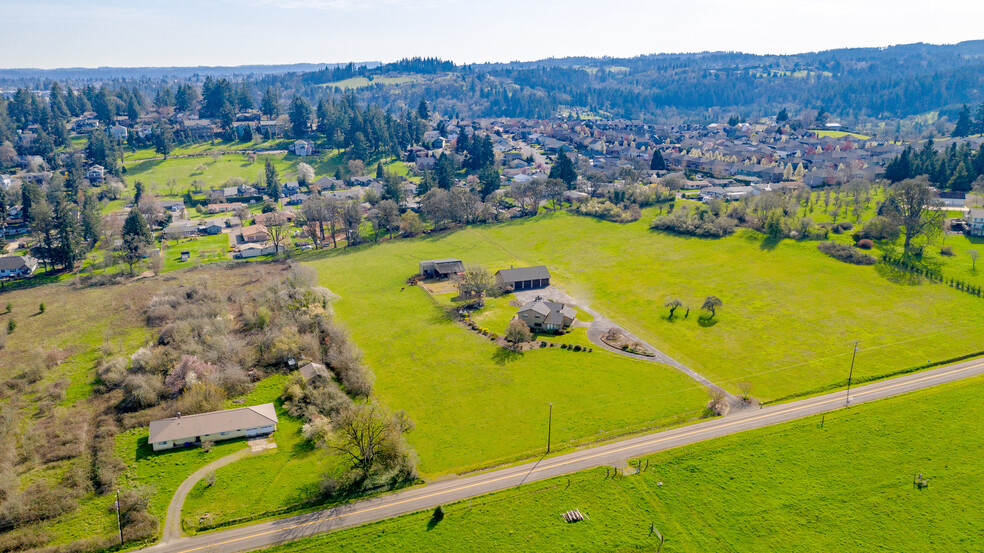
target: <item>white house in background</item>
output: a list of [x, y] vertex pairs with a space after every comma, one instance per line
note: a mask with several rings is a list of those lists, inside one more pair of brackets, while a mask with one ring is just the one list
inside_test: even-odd
[[973, 236], [984, 236], [984, 209], [978, 208], [971, 208], [967, 218], [969, 229], [969, 233]]
[[312, 143], [305, 140], [298, 140], [294, 142], [293, 147], [294, 154], [298, 156], [309, 156], [313, 155], [314, 148]]
[[190, 415], [152, 421], [150, 425], [148, 440], [154, 451], [201, 444], [206, 441], [214, 442], [244, 437], [268, 435], [277, 429], [278, 420], [274, 405], [270, 402], [261, 405]]
[[7, 256], [5, 257], [0, 257], [0, 278], [19, 278], [29, 276], [37, 269], [38, 261], [32, 257], [26, 256]]
[[94, 165], [86, 172], [86, 177], [89, 181], [94, 182], [102, 182], [105, 177], [105, 168], [100, 165]]
[[128, 136], [128, 132], [127, 128], [121, 125], [117, 124], [109, 128], [111, 138], [112, 137], [115, 140], [126, 140]]
[[12, 176], [5, 174], [0, 174], [0, 189], [7, 190], [12, 184]]
[[272, 243], [249, 243], [239, 246], [234, 256], [242, 259], [255, 257], [263, 255], [270, 255], [276, 253], [276, 245]]

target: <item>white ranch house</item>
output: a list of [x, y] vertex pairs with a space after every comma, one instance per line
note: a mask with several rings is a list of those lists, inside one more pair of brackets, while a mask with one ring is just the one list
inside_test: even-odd
[[267, 435], [276, 431], [278, 420], [274, 405], [268, 404], [183, 416], [151, 421], [148, 440], [155, 452], [178, 447], [198, 445], [206, 441], [214, 442], [239, 438]]

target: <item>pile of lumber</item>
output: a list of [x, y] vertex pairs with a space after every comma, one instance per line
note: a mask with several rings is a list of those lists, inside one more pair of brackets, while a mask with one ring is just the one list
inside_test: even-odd
[[575, 509], [567, 512], [563, 514], [563, 519], [569, 523], [581, 521], [585, 520], [586, 517], [579, 510]]

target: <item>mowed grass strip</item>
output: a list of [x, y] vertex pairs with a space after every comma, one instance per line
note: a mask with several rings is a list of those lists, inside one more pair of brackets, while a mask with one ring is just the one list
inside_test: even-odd
[[[536, 455], [546, 448], [549, 403], [554, 403], [552, 438], [554, 449], [603, 437], [680, 422], [701, 414], [707, 393], [687, 377], [664, 365], [631, 359], [597, 349], [592, 353], [549, 348], [518, 354], [506, 350], [451, 320], [440, 304], [419, 287], [405, 287], [406, 278], [417, 272], [417, 260], [457, 256], [469, 262], [506, 265], [511, 261], [497, 248], [467, 232], [426, 239], [387, 242], [378, 246], [312, 253], [305, 257], [319, 270], [322, 284], [341, 296], [334, 308], [364, 353], [365, 360], [376, 375], [376, 393], [391, 410], [405, 410], [417, 426], [408, 438], [419, 455], [421, 471], [428, 474], [474, 469]], [[504, 329], [490, 329], [501, 334]]]
[[[333, 550], [386, 552], [547, 551], [655, 551], [657, 543], [653, 525], [665, 536], [664, 552], [746, 551], [807, 552], [842, 551], [979, 551], [984, 524], [978, 503], [979, 491], [984, 485], [984, 466], [978, 459], [984, 440], [978, 421], [984, 414], [984, 400], [980, 394], [984, 378], [975, 378], [768, 428], [741, 433], [649, 456], [647, 472], [606, 480], [604, 469], [594, 469], [448, 505], [444, 519], [435, 523], [430, 510], [279, 546], [268, 550], [283, 553]], [[589, 516], [585, 522], [566, 524], [560, 515], [574, 508]], [[915, 489], [912, 478], [920, 473], [930, 480], [928, 488]]]
[[273, 402], [277, 405], [278, 429], [270, 439], [277, 444], [276, 448], [252, 455], [215, 471], [214, 485], [201, 480], [188, 495], [182, 513], [184, 528], [192, 531], [204, 524], [214, 526], [234, 520], [250, 519], [305, 503], [317, 498], [320, 480], [325, 473], [340, 474], [346, 469], [341, 458], [316, 448], [314, 444], [303, 439], [301, 432], [303, 421], [290, 416], [281, 409], [279, 398], [288, 379], [287, 375], [280, 374], [268, 377], [261, 382], [237, 404], [229, 403], [227, 408]]

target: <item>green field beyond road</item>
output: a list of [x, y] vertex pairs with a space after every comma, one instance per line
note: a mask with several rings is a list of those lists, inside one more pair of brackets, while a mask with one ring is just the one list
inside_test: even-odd
[[[430, 512], [418, 513], [296, 542], [268, 550], [283, 553], [324, 551], [448, 553], [478, 551], [526, 552], [656, 551], [657, 541], [653, 526], [665, 536], [664, 552], [753, 551], [794, 552], [864, 551], [922, 552], [926, 551], [979, 552], [984, 525], [977, 499], [984, 484], [984, 465], [978, 460], [984, 437], [978, 422], [984, 414], [983, 377], [975, 378], [851, 408], [763, 429], [737, 434], [648, 457], [649, 469], [641, 474], [606, 480], [605, 469], [595, 469], [445, 506], [445, 519], [435, 523]], [[560, 516], [573, 508], [589, 516], [587, 521], [568, 524]], [[921, 472], [930, 486], [916, 490], [912, 478]]]

